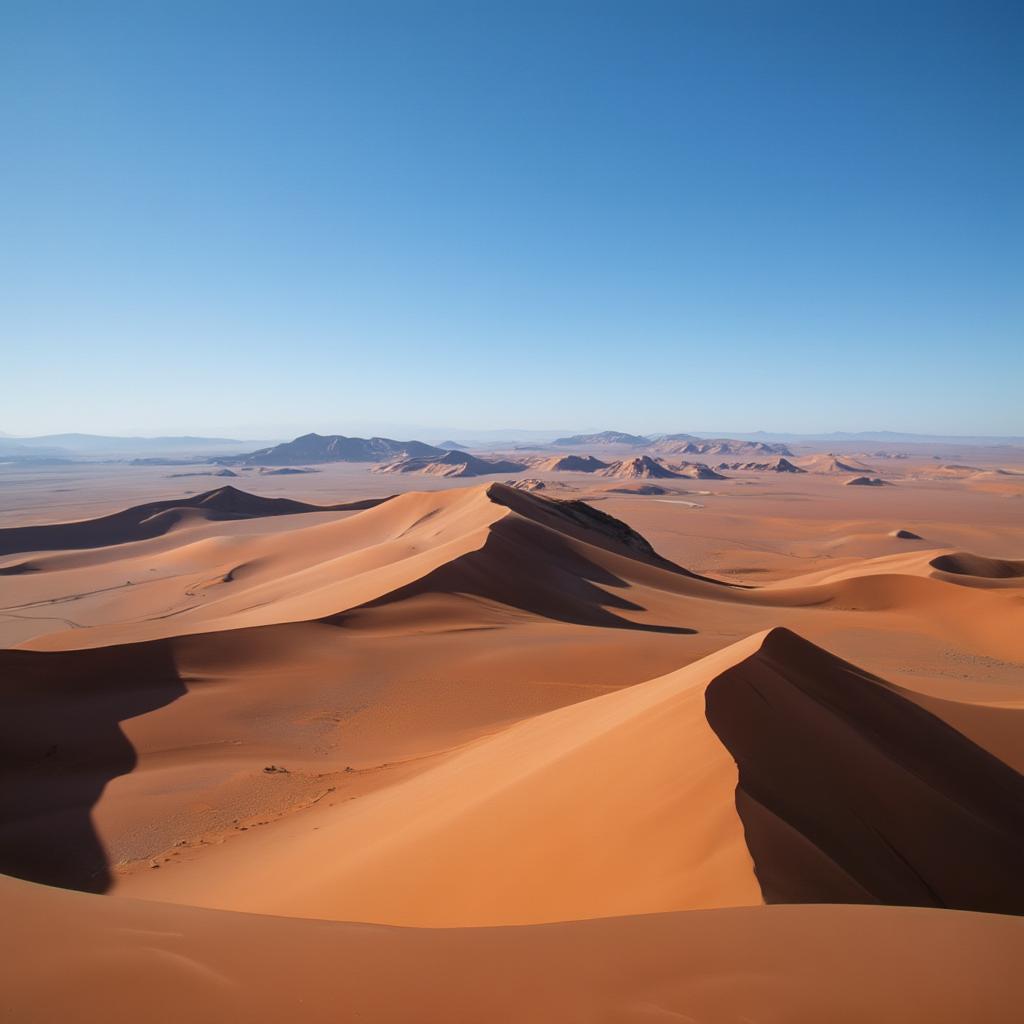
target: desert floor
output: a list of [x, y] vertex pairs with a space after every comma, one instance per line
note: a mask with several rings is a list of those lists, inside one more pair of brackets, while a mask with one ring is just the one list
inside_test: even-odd
[[1016, 1021], [1024, 984], [1024, 453], [1013, 449], [933, 450], [920, 447], [901, 458], [853, 452], [891, 486], [854, 487], [806, 451], [807, 473], [733, 472], [724, 480], [658, 479], [662, 494], [587, 474], [521, 473], [546, 485], [530, 494], [505, 481], [373, 474], [366, 465], [331, 465], [303, 475], [176, 476], [183, 468], [99, 463], [0, 470], [0, 896], [4, 912], [0, 1016], [13, 1021], [93, 1020], [642, 1021]]

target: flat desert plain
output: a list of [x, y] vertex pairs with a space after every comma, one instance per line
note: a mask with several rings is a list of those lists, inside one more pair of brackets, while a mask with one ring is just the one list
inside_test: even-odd
[[98, 463], [0, 469], [0, 896], [3, 902], [0, 1019], [15, 1021], [363, 1021], [1012, 1022], [1024, 1003], [1024, 451], [1008, 448], [937, 452], [921, 446], [908, 453], [798, 452], [802, 473], [720, 468], [717, 478], [622, 478], [544, 468], [465, 479], [330, 463], [310, 473], [179, 476], [180, 469]]

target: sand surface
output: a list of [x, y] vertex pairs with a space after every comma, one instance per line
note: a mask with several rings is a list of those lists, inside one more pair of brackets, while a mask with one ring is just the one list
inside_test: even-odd
[[[803, 474], [723, 469], [724, 480], [663, 476], [652, 486], [613, 481], [557, 457], [533, 460], [521, 475], [545, 484], [534, 494], [499, 483], [332, 464], [313, 473], [180, 481], [167, 467], [61, 466], [0, 472], [0, 873], [6, 921], [2, 988], [11, 1020], [167, 1019], [279, 1018], [397, 1020], [1012, 1020], [1019, 1004], [1024, 902], [1024, 457], [982, 450], [888, 458], [862, 451], [794, 452]], [[847, 487], [847, 478], [869, 472], [893, 487]], [[634, 456], [594, 449], [609, 464]]]

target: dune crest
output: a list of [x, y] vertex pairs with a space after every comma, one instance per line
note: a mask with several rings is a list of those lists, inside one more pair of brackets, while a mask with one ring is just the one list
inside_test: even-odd
[[1024, 860], [1024, 777], [882, 682], [782, 628], [768, 633], [756, 654], [716, 678], [707, 689], [707, 719], [740, 766], [736, 802], [767, 902], [870, 902], [1024, 914], [1024, 884], [1018, 868]]
[[504, 460], [488, 460], [476, 457], [464, 451], [454, 450], [439, 455], [406, 458], [376, 466], [373, 472], [382, 473], [412, 473], [455, 478], [519, 472], [527, 468], [525, 464]]
[[648, 479], [677, 478], [684, 475], [670, 468], [660, 461], [649, 456], [644, 455], [611, 463], [604, 469], [596, 471], [598, 475], [629, 479]]
[[[1024, 852], [1024, 778], [891, 687], [784, 629], [755, 635], [664, 677], [529, 719], [470, 745], [417, 777], [317, 816], [315, 831], [297, 822], [282, 836], [256, 836], [243, 855], [226, 848], [155, 881], [147, 872], [119, 882], [118, 891], [228, 909], [422, 926], [518, 924], [769, 902], [892, 903], [1010, 913], [1024, 913], [1024, 886], [1017, 871]], [[281, 881], [269, 890], [257, 883], [268, 872]]]
[[0, 529], [0, 555], [31, 551], [83, 549], [122, 544], [157, 537], [186, 522], [228, 520], [333, 511], [357, 511], [373, 507], [389, 499], [384, 498], [350, 502], [332, 506], [318, 506], [285, 498], [268, 498], [249, 493], [227, 485], [198, 495], [164, 500], [137, 506], [103, 517], [75, 522]]

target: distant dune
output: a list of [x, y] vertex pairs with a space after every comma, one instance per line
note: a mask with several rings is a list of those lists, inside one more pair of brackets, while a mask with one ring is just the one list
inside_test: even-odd
[[712, 469], [704, 463], [698, 462], [684, 462], [671, 465], [672, 470], [681, 476], [688, 477], [693, 479], [714, 480], [722, 480], [727, 478], [723, 475]]
[[562, 455], [542, 459], [534, 463], [534, 469], [551, 472], [585, 472], [589, 473], [608, 468], [610, 464], [590, 455]]
[[674, 493], [667, 488], [654, 484], [620, 484], [622, 485], [608, 486], [604, 487], [604, 493], [641, 495], [664, 495]]
[[744, 462], [720, 463], [717, 468], [735, 471], [745, 471], [791, 473], [806, 473], [807, 470], [795, 465], [786, 458], [781, 456], [776, 459], [765, 462]]
[[701, 439], [674, 440], [667, 438], [653, 445], [653, 450], [662, 455], [697, 454], [702, 455], [779, 455], [786, 456], [793, 454], [784, 444], [728, 439], [705, 440]]
[[373, 472], [384, 473], [415, 473], [448, 477], [469, 477], [520, 472], [527, 468], [526, 464], [503, 460], [486, 460], [461, 451], [451, 451], [435, 456], [408, 458], [384, 464], [375, 468]]
[[524, 478], [524, 479], [504, 481], [506, 485], [514, 489], [529, 492], [536, 492], [545, 490], [547, 486], [543, 481], [533, 478]]
[[858, 461], [847, 458], [841, 459], [831, 453], [815, 455], [800, 459], [798, 465], [806, 471], [814, 473], [859, 474], [874, 472], [873, 468]]
[[611, 463], [604, 469], [596, 471], [597, 475], [629, 479], [662, 478], [677, 478], [683, 475], [671, 469], [663, 463], [645, 455]]
[[233, 478], [238, 476], [238, 474], [227, 468], [214, 471], [211, 470], [203, 471], [176, 473], [168, 474], [168, 478], [207, 477], [212, 477]]
[[877, 478], [873, 478], [866, 476], [858, 476], [845, 481], [845, 485], [878, 487], [883, 486], [889, 486], [890, 482]]
[[383, 499], [345, 503], [335, 506], [322, 507], [284, 498], [267, 498], [247, 493], [229, 485], [202, 494], [148, 503], [100, 518], [69, 523], [0, 529], [0, 556], [18, 552], [93, 548], [127, 543], [159, 536], [176, 527], [189, 522], [275, 516], [336, 510], [353, 510], [370, 507]]

